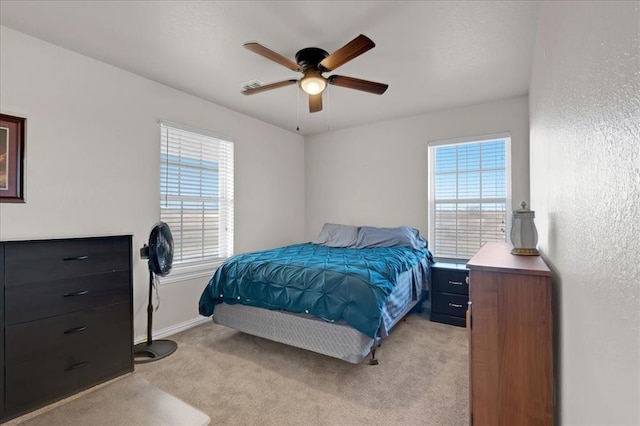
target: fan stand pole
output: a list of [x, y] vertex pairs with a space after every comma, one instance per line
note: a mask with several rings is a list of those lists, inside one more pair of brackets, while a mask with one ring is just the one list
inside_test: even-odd
[[153, 290], [153, 274], [149, 266], [149, 293], [148, 297], [147, 318], [147, 345], [152, 345], [152, 334], [153, 312], [152, 296]]
[[152, 340], [152, 329], [153, 307], [152, 301], [153, 285], [153, 273], [150, 267], [149, 272], [149, 295], [147, 313], [147, 341], [134, 346], [134, 363], [145, 363], [155, 361], [167, 357], [177, 350], [177, 345], [175, 342], [168, 340]]

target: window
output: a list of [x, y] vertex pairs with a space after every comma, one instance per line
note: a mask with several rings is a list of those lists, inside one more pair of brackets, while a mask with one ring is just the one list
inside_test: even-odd
[[186, 274], [191, 274], [195, 277], [211, 272], [211, 265], [217, 263], [230, 256], [233, 251], [233, 208], [234, 204], [233, 165], [233, 144], [230, 140], [211, 135], [204, 131], [191, 129], [168, 122], [161, 122], [160, 189], [160, 218], [170, 226], [174, 241], [174, 271], [184, 279]]
[[510, 203], [510, 167], [509, 163], [510, 141], [509, 133], [490, 136], [429, 143], [429, 240], [430, 246], [435, 256], [441, 259], [456, 259], [469, 260], [486, 241], [506, 241], [507, 229], [507, 207]]

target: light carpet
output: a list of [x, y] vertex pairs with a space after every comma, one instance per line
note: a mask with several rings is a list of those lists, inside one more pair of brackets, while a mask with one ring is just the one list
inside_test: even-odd
[[[212, 425], [408, 425], [460, 426], [468, 425], [468, 343], [466, 331], [461, 328], [430, 322], [425, 314], [412, 314], [399, 323], [377, 351], [378, 365], [372, 366], [365, 362], [355, 365], [340, 360], [238, 332], [209, 322], [171, 337], [179, 346], [177, 352], [166, 358], [152, 363], [136, 365], [136, 372], [9, 422], [8, 425], [80, 425], [102, 426], [129, 425], [170, 425], [191, 426], [201, 425], [208, 414]], [[203, 412], [192, 411], [191, 406]]]
[[210, 424], [210, 418], [200, 411], [195, 409], [182, 401], [150, 384], [140, 374], [132, 373], [99, 387], [76, 398], [50, 409], [42, 410], [41, 414], [16, 422], [22, 426], [111, 425], [133, 425], [142, 426], [183, 425], [204, 426]]
[[201, 325], [172, 337], [179, 345], [177, 352], [164, 360], [136, 366], [136, 371], [156, 386], [172, 394], [210, 416], [212, 425], [462, 425], [468, 424], [468, 341], [465, 329], [431, 322], [424, 315], [412, 314], [398, 324], [376, 353], [380, 365], [370, 366], [366, 361], [358, 365], [241, 333], [212, 323]]

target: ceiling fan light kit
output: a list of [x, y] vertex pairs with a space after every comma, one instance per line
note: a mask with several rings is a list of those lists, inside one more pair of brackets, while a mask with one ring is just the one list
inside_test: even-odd
[[373, 48], [375, 44], [367, 37], [362, 34], [331, 54], [320, 48], [312, 47], [301, 49], [295, 55], [296, 59], [295, 63], [289, 59], [255, 42], [245, 43], [244, 47], [251, 51], [288, 68], [294, 71], [301, 72], [305, 75], [299, 80], [286, 80], [253, 88], [247, 88], [241, 92], [245, 95], [250, 95], [281, 87], [287, 86], [298, 82], [301, 89], [309, 95], [309, 112], [317, 112], [322, 110], [322, 94], [328, 84], [380, 95], [386, 91], [389, 85], [345, 76], [333, 75], [327, 78], [323, 77], [322, 73], [333, 70]]
[[316, 95], [323, 92], [326, 88], [327, 84], [326, 80], [317, 73], [307, 73], [300, 81], [300, 86], [302, 90], [306, 93], [310, 95]]

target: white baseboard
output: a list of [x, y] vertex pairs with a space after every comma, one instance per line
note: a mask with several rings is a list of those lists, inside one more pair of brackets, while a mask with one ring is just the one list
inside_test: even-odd
[[[153, 339], [159, 339], [170, 336], [189, 329], [202, 324], [212, 321], [210, 317], [204, 317], [200, 316], [198, 317], [175, 325], [159, 330], [153, 331], [152, 336]], [[134, 339], [134, 344], [138, 344], [146, 341], [147, 337], [146, 335], [142, 335], [144, 336], [139, 336]]]

